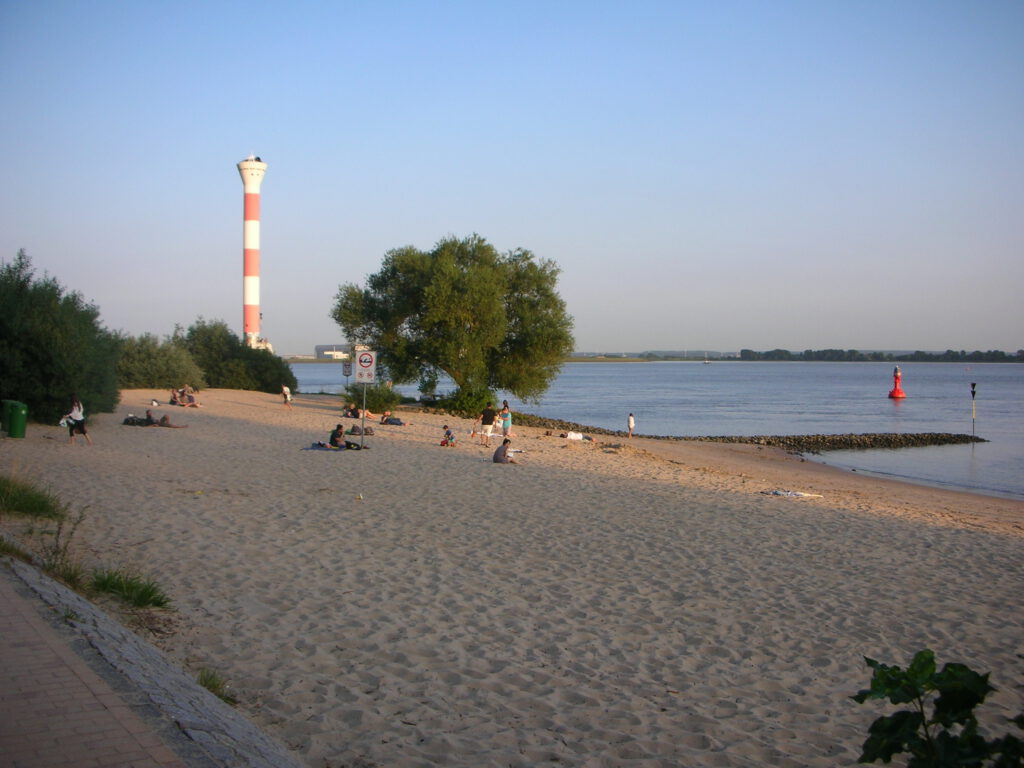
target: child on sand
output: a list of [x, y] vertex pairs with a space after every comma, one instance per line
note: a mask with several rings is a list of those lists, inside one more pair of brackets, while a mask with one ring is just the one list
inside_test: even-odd
[[443, 426], [444, 432], [440, 445], [443, 446], [456, 447], [456, 436], [453, 430], [446, 424]]

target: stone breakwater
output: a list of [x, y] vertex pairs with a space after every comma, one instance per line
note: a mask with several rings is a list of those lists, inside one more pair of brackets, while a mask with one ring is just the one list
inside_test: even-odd
[[[970, 435], [949, 433], [849, 433], [830, 435], [766, 435], [744, 436], [676, 436], [636, 435], [647, 439], [752, 444], [777, 447], [796, 453], [817, 453], [840, 450], [894, 449], [899, 448], [987, 442], [982, 438]], [[518, 412], [514, 414], [514, 424], [545, 429], [557, 434], [571, 431], [619, 438], [626, 437], [627, 432], [599, 428], [566, 421], [545, 418]], [[446, 413], [432, 409], [431, 413]]]
[[744, 443], [779, 447], [796, 453], [819, 453], [827, 451], [842, 450], [892, 449], [901, 448], [984, 442], [984, 439], [969, 435], [946, 433], [912, 433], [908, 434], [886, 433], [865, 433], [861, 434], [756, 436], [720, 436], [669, 438], [694, 441]]

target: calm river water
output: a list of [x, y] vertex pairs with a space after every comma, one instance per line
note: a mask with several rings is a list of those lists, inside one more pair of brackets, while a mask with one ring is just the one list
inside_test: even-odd
[[[539, 403], [525, 403], [507, 396], [514, 410], [610, 429], [624, 429], [628, 413], [635, 413], [638, 434], [675, 436], [943, 432], [975, 434], [991, 442], [977, 444], [891, 450], [831, 452], [818, 457], [826, 463], [906, 480], [1024, 499], [1024, 364], [902, 364], [904, 401], [886, 397], [892, 386], [892, 364], [716, 361], [710, 364], [683, 362], [625, 363], [568, 363]], [[304, 363], [292, 365], [301, 392], [340, 392], [346, 384], [339, 364]], [[976, 418], [972, 421], [971, 382], [977, 383]], [[416, 396], [415, 386], [401, 386], [402, 393]]]

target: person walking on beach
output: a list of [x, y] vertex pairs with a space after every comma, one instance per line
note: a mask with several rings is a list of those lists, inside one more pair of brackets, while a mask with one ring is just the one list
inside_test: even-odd
[[627, 422], [628, 430], [628, 438], [631, 439], [635, 428], [635, 419], [633, 413], [629, 413]]
[[287, 385], [283, 384], [282, 387], [282, 391], [283, 403], [286, 408], [290, 409], [292, 404], [292, 395], [290, 389]]
[[78, 398], [76, 394], [71, 394], [71, 407], [69, 412], [66, 416], [69, 432], [69, 444], [74, 445], [76, 432], [82, 435], [85, 439], [88, 445], [92, 445], [92, 441], [86, 429], [85, 420], [84, 407]]
[[481, 425], [480, 444], [490, 447], [490, 437], [492, 433], [497, 413], [489, 402], [478, 418]]

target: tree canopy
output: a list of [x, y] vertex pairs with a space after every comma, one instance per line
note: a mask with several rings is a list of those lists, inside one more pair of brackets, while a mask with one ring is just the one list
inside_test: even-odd
[[53, 277], [35, 278], [31, 260], [24, 250], [20, 250], [13, 262], [0, 264], [0, 369], [0, 397], [26, 403], [30, 418], [41, 421], [54, 421], [69, 410], [71, 393], [75, 393], [90, 412], [110, 412], [116, 406], [119, 396], [116, 373], [120, 342], [118, 336], [101, 326], [98, 309], [75, 292], [68, 293]]
[[207, 321], [200, 317], [184, 334], [178, 327], [172, 340], [183, 345], [200, 368], [208, 386], [218, 388], [253, 390], [271, 393], [280, 392], [282, 384], [295, 391], [298, 385], [292, 370], [284, 360], [268, 350], [250, 348], [233, 332], [223, 320]]
[[439, 241], [430, 252], [408, 246], [387, 252], [380, 271], [368, 277], [365, 289], [354, 284], [340, 285], [331, 314], [351, 342], [374, 348], [389, 377], [399, 383], [419, 381], [421, 389], [430, 390], [441, 372], [449, 375], [463, 393], [478, 393], [492, 389], [506, 390], [523, 400], [536, 400], [547, 390], [573, 346], [572, 321], [556, 288], [559, 267], [550, 260], [536, 260], [530, 251], [519, 249], [502, 254], [478, 234], [461, 240], [451, 237]]
[[144, 334], [139, 337], [128, 337], [122, 340], [120, 359], [118, 365], [118, 385], [124, 389], [147, 388], [178, 388], [187, 384], [197, 387], [206, 387], [205, 377], [180, 338], [169, 338], [162, 341], [152, 334]]

